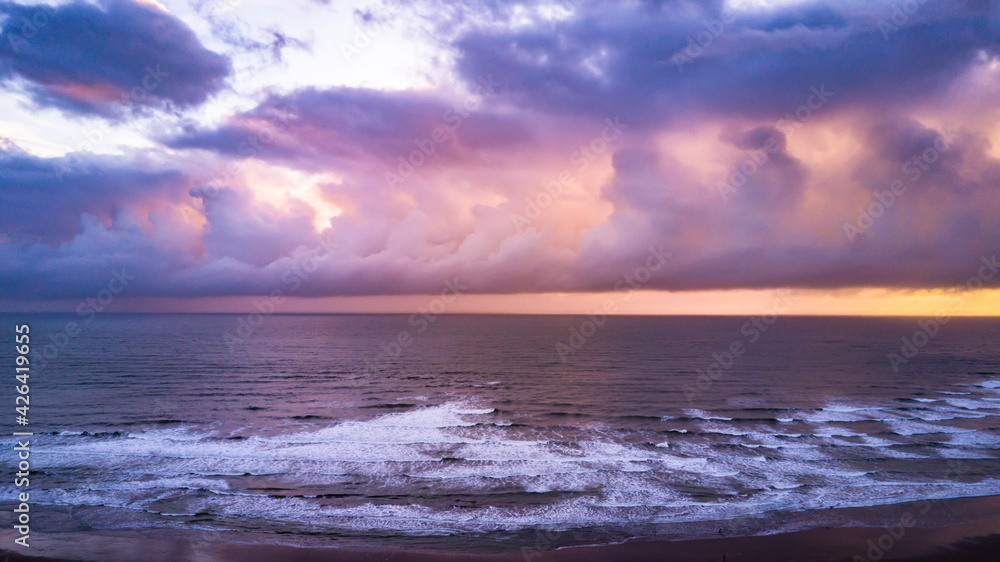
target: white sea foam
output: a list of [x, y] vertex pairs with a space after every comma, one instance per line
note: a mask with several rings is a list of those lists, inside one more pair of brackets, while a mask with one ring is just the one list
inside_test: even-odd
[[890, 409], [879, 407], [854, 406], [834, 403], [828, 404], [814, 412], [805, 412], [801, 417], [805, 422], [815, 424], [823, 424], [831, 422], [885, 421], [899, 419], [899, 415]]
[[769, 484], [772, 488], [780, 490], [787, 490], [799, 488], [804, 485], [800, 483], [790, 482], [783, 482], [779, 481]]
[[961, 408], [969, 410], [976, 410], [984, 408], [989, 409], [997, 409], [997, 405], [977, 399], [947, 398], [945, 400], [948, 404], [957, 408]]
[[489, 414], [495, 412], [495, 408], [455, 408], [454, 412], [458, 414], [479, 415]]
[[1000, 444], [1000, 435], [993, 433], [988, 433], [977, 431], [967, 431], [950, 435], [947, 441], [947, 445], [969, 448], [978, 448], [993, 449]]
[[980, 419], [988, 416], [988, 413], [972, 411], [961, 411], [950, 408], [939, 408], [939, 409], [924, 411], [910, 411], [912, 417], [925, 421], [942, 421], [960, 419]]
[[670, 455], [661, 455], [656, 460], [664, 467], [676, 471], [683, 471], [699, 475], [720, 477], [735, 476], [740, 472], [719, 462], [713, 462], [706, 458], [696, 457], [681, 457]]
[[944, 433], [946, 434], [963, 433], [973, 431], [969, 429], [958, 428], [950, 426], [935, 425], [920, 422], [900, 420], [889, 423], [892, 431], [898, 435], [907, 436]]
[[709, 423], [704, 425], [700, 433], [711, 434], [735, 436], [741, 436], [746, 437], [755, 435], [757, 432], [735, 428], [736, 427]]
[[[491, 407], [451, 403], [344, 422], [320, 429], [236, 440], [208, 431], [187, 428], [157, 429], [107, 439], [63, 431], [37, 450], [38, 468], [73, 467], [80, 474], [93, 473], [93, 480], [81, 479], [77, 490], [39, 490], [41, 503], [101, 505], [156, 510], [151, 504], [167, 494], [198, 490], [176, 510], [259, 518], [362, 531], [375, 528], [418, 534], [427, 534], [539, 527], [563, 528], [650, 520], [678, 521], [688, 517], [712, 519], [730, 512], [836, 505], [869, 505], [912, 497], [951, 497], [978, 492], [1000, 493], [1000, 483], [990, 480], [972, 484], [912, 482], [901, 472], [892, 473], [895, 480], [875, 482], [869, 464], [880, 459], [947, 458], [964, 459], [991, 458], [1000, 438], [986, 432], [937, 423], [914, 416], [914, 411], [869, 404], [834, 403], [817, 410], [786, 413], [814, 425], [803, 433], [781, 432], [771, 423], [736, 422], [701, 410], [686, 410], [697, 421], [663, 431], [689, 434], [672, 442], [630, 444], [606, 427], [579, 428], [570, 438], [512, 426]], [[576, 499], [520, 508], [433, 509], [419, 505], [363, 505], [325, 507], [307, 498], [275, 498], [238, 489], [240, 475], [266, 475], [270, 485], [338, 487], [349, 483], [354, 490], [375, 489], [380, 494], [410, 494], [415, 481], [425, 481], [441, 494], [471, 495], [512, 492], [584, 494]], [[899, 441], [866, 435], [850, 423], [863, 420], [882, 421]], [[924, 440], [926, 434], [938, 443], [924, 455], [892, 449], [893, 444]], [[687, 487], [709, 488], [731, 500], [707, 503], [682, 491]], [[969, 411], [950, 404], [929, 411], [954, 414]], [[0, 485], [0, 498], [7, 498], [14, 488]], [[844, 422], [853, 429], [830, 424], [821, 419]], [[953, 424], [972, 423], [955, 416]], [[746, 495], [744, 488], [763, 490]], [[854, 464], [859, 456], [868, 466]]]
[[[845, 471], [841, 476], [854, 484], [850, 486], [814, 488], [804, 495], [797, 490], [803, 486], [790, 479], [775, 479], [769, 487], [774, 489], [734, 501], [705, 503], [668, 489], [652, 487], [641, 477], [617, 476], [612, 493], [560, 501], [548, 505], [512, 508], [489, 506], [472, 509], [435, 509], [425, 506], [366, 503], [342, 507], [325, 506], [300, 498], [281, 498], [252, 494], [220, 494], [192, 500], [185, 510], [194, 513], [210, 513], [237, 518], [258, 517], [273, 521], [302, 523], [318, 528], [337, 529], [367, 533], [378, 530], [421, 536], [538, 528], [564, 530], [586, 526], [618, 526], [636, 522], [654, 521], [661, 523], [722, 520], [778, 509], [785, 511], [875, 505], [919, 500], [997, 494], [1000, 482], [993, 480], [970, 484], [904, 484], [872, 482], [858, 483], [859, 473]], [[131, 509], [142, 509], [153, 501], [108, 503], [107, 496], [51, 489], [39, 491], [38, 500], [44, 504], [75, 505], [107, 505]]]
[[860, 435], [856, 432], [852, 431], [836, 426], [831, 426], [822, 426], [814, 432], [814, 435], [818, 437], [822, 437], [826, 438], [831, 437], [855, 436]]
[[698, 418], [704, 420], [732, 421], [732, 418], [728, 417], [717, 416], [700, 409], [685, 409], [684, 412], [687, 416], [694, 418]]

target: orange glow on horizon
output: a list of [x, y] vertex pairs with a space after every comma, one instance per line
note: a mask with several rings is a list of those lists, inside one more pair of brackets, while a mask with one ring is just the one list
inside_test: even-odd
[[[832, 290], [800, 289], [699, 291], [685, 292], [648, 291], [591, 293], [542, 293], [497, 295], [463, 294], [447, 305], [441, 314], [587, 314], [599, 312], [609, 299], [613, 304], [613, 315], [693, 315], [752, 316], [775, 311], [783, 315], [804, 316], [975, 316], [1000, 317], [1000, 289], [985, 289], [961, 292], [941, 290], [901, 290], [878, 288]], [[401, 295], [307, 298], [286, 294], [286, 298], [275, 307], [275, 313], [341, 313], [410, 314], [427, 308], [439, 295]], [[254, 304], [268, 297], [203, 297], [199, 298], [144, 298], [122, 299], [111, 312], [217, 313], [248, 313], [258, 311]], [[47, 303], [27, 302], [4, 306], [13, 313], [22, 305], [26, 311], [72, 311], [77, 302], [52, 301]]]

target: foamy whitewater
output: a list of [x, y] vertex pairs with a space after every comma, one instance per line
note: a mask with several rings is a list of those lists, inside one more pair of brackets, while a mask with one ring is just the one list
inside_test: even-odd
[[[272, 317], [250, 343], [233, 355], [221, 336], [238, 321], [233, 316], [109, 317], [89, 332], [35, 377], [36, 423], [46, 428], [35, 440], [33, 501], [38, 505], [73, 509], [64, 530], [158, 528], [249, 531], [331, 536], [365, 543], [461, 536], [498, 541], [534, 530], [572, 533], [582, 542], [643, 536], [670, 524], [704, 521], [737, 533], [775, 532], [746, 521], [776, 514], [927, 499], [1000, 494], [1000, 380], [997, 376], [997, 326], [984, 321], [955, 321], [897, 374], [885, 358], [915, 321], [783, 319], [708, 387], [691, 394], [699, 373], [739, 335], [740, 319], [614, 319], [565, 364], [553, 348], [579, 319], [560, 317], [442, 317], [379, 373], [364, 373], [364, 366], [408, 325], [406, 316]], [[65, 318], [37, 318], [35, 332], [58, 326]], [[14, 487], [3, 485], [2, 501], [14, 501]]]

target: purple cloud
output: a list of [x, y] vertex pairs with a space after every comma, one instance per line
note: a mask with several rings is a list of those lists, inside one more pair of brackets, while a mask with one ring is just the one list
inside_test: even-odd
[[23, 79], [34, 102], [42, 106], [53, 107], [70, 113], [121, 118], [124, 107], [139, 109], [166, 105], [182, 108], [199, 105], [221, 89], [231, 70], [229, 59], [205, 48], [186, 24], [156, 6], [125, 0], [104, 0], [98, 5], [77, 1], [55, 7], [43, 5], [27, 6], [6, 2], [0, 3], [0, 14], [5, 16], [0, 33], [0, 75], [9, 88], [14, 77]]

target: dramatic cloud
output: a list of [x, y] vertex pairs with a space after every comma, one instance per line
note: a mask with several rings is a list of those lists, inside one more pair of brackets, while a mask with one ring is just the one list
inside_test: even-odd
[[438, 166], [490, 152], [525, 149], [532, 139], [523, 118], [484, 108], [500, 86], [487, 78], [474, 82], [471, 94], [450, 97], [423, 92], [383, 92], [372, 90], [337, 88], [321, 90], [312, 88], [300, 90], [288, 95], [270, 97], [252, 111], [237, 116], [229, 123], [215, 130], [193, 129], [167, 143], [174, 148], [198, 148], [214, 150], [234, 157], [259, 157], [295, 161], [302, 165], [318, 164], [328, 167], [333, 164], [347, 166], [369, 163], [396, 168], [400, 157], [406, 158], [415, 151], [424, 151], [427, 164]]
[[[80, 153], [41, 159], [6, 142], [0, 156], [0, 201], [9, 211], [2, 216], [2, 285], [23, 299], [86, 295], [112, 267], [125, 267], [140, 279], [129, 288], [137, 296], [265, 295], [294, 279], [297, 296], [435, 293], [456, 277], [475, 293], [607, 291], [652, 255], [670, 258], [642, 287], [675, 290], [793, 287], [832, 289], [848, 287], [941, 288], [964, 282], [1000, 249], [1000, 52], [1000, 13], [991, 2], [925, 3], [907, 13], [879, 2], [797, 2], [777, 7], [727, 11], [728, 3], [675, 1], [641, 3], [404, 3], [430, 20], [441, 56], [428, 63], [428, 76], [446, 76], [438, 84], [392, 88], [304, 83], [274, 84], [210, 120], [188, 111], [174, 129], [157, 131], [150, 145], [115, 156]], [[89, 35], [64, 31], [86, 14], [109, 27], [126, 13], [143, 13], [134, 31], [185, 45], [192, 64], [154, 98], [180, 106], [199, 103], [219, 87], [228, 67], [223, 59], [204, 50], [186, 27], [155, 7], [114, 2], [97, 7], [75, 3], [51, 11], [48, 33], [58, 41], [38, 42], [31, 58], [5, 63], [8, 75], [27, 79], [41, 101], [66, 84], [103, 84], [120, 93], [148, 62], [132, 47], [113, 57], [98, 48], [90, 64], [64, 68], [60, 52], [75, 44], [83, 56]], [[100, 113], [107, 108], [61, 94], [59, 106]], [[5, 34], [17, 29], [12, 16], [2, 23]], [[27, 9], [4, 4], [7, 14]]]
[[130, 206], [145, 207], [163, 197], [176, 201], [185, 192], [183, 175], [148, 159], [139, 158], [127, 163], [104, 157], [70, 155], [64, 158], [43, 159], [26, 154], [15, 146], [0, 149], [0, 206], [7, 210], [0, 216], [0, 233], [9, 238], [27, 238], [53, 244], [66, 241], [78, 232], [81, 215], [86, 214], [110, 221], [123, 209]]
[[0, 3], [0, 15], [4, 16], [0, 38], [0, 78], [5, 78], [9, 87], [13, 78], [23, 79], [32, 98], [37, 104], [75, 113], [117, 117], [124, 107], [139, 108], [168, 104], [182, 108], [200, 104], [222, 88], [231, 67], [226, 57], [205, 49], [187, 25], [154, 4], [127, 0], [106, 0], [97, 5], [77, 1], [59, 6], [24, 6], [7, 2]]
[[606, 116], [610, 111], [646, 127], [697, 113], [775, 119], [801, 104], [813, 86], [824, 84], [838, 92], [839, 102], [875, 106], [918, 103], [943, 92], [950, 83], [985, 54], [995, 56], [1000, 45], [1000, 26], [994, 2], [924, 3], [914, 15], [894, 16], [894, 4], [852, 1], [832, 3], [799, 3], [773, 11], [730, 12], [719, 2], [677, 2], [596, 4], [566, 20], [529, 26], [469, 30], [457, 40], [459, 70], [470, 79], [489, 74], [508, 85], [509, 95], [520, 102], [552, 112]]

